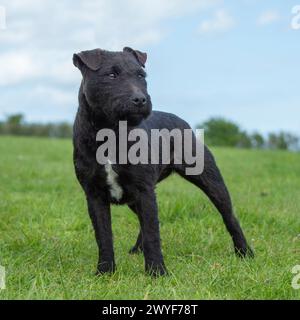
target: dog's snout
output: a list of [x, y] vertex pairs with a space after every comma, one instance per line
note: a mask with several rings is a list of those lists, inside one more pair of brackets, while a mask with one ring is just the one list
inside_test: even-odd
[[131, 98], [132, 103], [138, 106], [142, 106], [146, 104], [146, 98], [144, 94], [140, 93], [135, 93]]

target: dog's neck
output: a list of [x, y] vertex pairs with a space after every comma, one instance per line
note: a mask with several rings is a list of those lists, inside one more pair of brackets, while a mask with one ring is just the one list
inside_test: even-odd
[[[113, 124], [107, 120], [104, 114], [103, 115], [99, 114], [96, 115], [92, 108], [89, 104], [81, 87], [79, 94], [79, 111], [82, 117], [89, 126], [95, 132], [97, 132], [102, 129], [111, 129], [115, 131], [118, 131], [119, 125], [118, 123], [114, 124]], [[128, 125], [127, 129], [128, 132], [137, 127], [130, 126]]]
[[89, 104], [83, 92], [80, 92], [79, 97], [79, 111], [82, 117], [89, 125], [93, 130], [93, 131], [97, 132], [101, 129], [106, 128], [112, 128], [112, 125], [106, 120], [104, 114], [103, 116], [98, 114], [96, 115], [95, 113]]

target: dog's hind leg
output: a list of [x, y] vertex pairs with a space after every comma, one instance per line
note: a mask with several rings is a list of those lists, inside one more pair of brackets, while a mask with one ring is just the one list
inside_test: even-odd
[[[139, 253], [143, 251], [143, 246], [142, 233], [140, 229], [135, 245], [129, 250], [130, 255], [131, 254], [134, 254]], [[137, 216], [139, 218], [140, 224], [141, 226], [141, 221], [137, 212], [135, 205], [129, 205], [129, 207]]]
[[130, 254], [134, 254], [143, 252], [142, 236], [142, 232], [140, 230], [135, 244], [129, 251]]
[[238, 221], [233, 212], [232, 205], [229, 193], [213, 157], [209, 150], [205, 146], [204, 159], [204, 169], [201, 175], [186, 175], [185, 169], [188, 166], [182, 165], [176, 167], [176, 171], [184, 178], [200, 188], [208, 197], [221, 214], [225, 225], [233, 241], [236, 254], [241, 257], [248, 256], [253, 257], [254, 255], [251, 249], [248, 245], [245, 237]]

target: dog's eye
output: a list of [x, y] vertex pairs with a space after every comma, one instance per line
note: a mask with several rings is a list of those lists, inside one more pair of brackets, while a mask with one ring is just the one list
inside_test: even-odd
[[115, 79], [117, 76], [117, 74], [115, 73], [109, 73], [108, 75], [110, 79]]
[[146, 77], [145, 76], [143, 73], [139, 73], [138, 76], [138, 77], [142, 79]]

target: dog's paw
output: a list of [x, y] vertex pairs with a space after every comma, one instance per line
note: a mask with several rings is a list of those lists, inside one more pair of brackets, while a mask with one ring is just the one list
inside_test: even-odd
[[140, 246], [134, 246], [129, 250], [129, 254], [138, 254], [143, 252], [143, 248]]
[[110, 274], [115, 272], [116, 266], [114, 262], [102, 262], [98, 264], [97, 268], [96, 275]]
[[151, 263], [146, 263], [145, 268], [146, 272], [153, 277], [165, 276], [168, 275], [167, 269], [166, 268], [163, 262], [161, 263], [153, 262], [149, 262]]
[[236, 248], [235, 246], [235, 252], [238, 257], [243, 258], [254, 258], [254, 253], [252, 249], [248, 246], [247, 246], [243, 248]]

